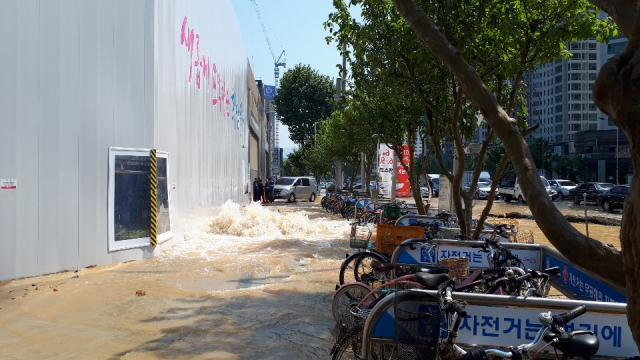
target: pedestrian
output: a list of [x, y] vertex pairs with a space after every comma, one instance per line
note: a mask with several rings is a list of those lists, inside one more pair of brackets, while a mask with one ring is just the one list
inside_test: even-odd
[[254, 177], [253, 188], [253, 201], [259, 201], [259, 193], [260, 195], [258, 184], [259, 182], [257, 176], [255, 179]]
[[255, 201], [261, 201], [263, 197], [264, 193], [264, 186], [261, 179], [258, 176], [257, 181], [257, 188], [256, 197]]
[[268, 181], [268, 201], [269, 203], [273, 203], [274, 201], [274, 195], [275, 181], [271, 178], [269, 178]]
[[268, 184], [268, 180], [266, 180], [264, 181], [263, 190], [263, 198], [262, 196], [263, 203], [268, 203], [268, 190], [269, 192]]

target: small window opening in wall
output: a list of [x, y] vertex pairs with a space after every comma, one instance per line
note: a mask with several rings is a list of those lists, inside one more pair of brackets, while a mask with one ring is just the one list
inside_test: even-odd
[[[139, 150], [110, 148], [109, 185], [109, 251], [146, 246], [151, 245], [150, 230], [152, 213], [151, 208], [151, 159], [149, 150]], [[172, 237], [170, 198], [168, 186], [168, 154], [163, 152], [157, 152], [157, 201], [158, 205], [157, 224], [158, 241], [164, 241]]]

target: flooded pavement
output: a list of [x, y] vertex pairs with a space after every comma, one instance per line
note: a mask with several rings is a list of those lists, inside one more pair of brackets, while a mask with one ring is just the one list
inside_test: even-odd
[[[348, 221], [323, 212], [318, 202], [262, 207], [256, 203], [244, 208], [228, 202], [216, 216], [195, 217], [156, 258], [120, 264], [83, 269], [76, 273], [68, 272], [0, 283], [0, 359], [328, 359], [333, 339], [332, 330], [334, 323], [331, 313], [331, 296], [337, 282], [341, 262], [348, 250]], [[619, 246], [618, 235], [619, 227], [589, 225], [592, 236]], [[497, 203], [492, 213], [529, 212], [525, 205]], [[533, 221], [520, 219], [521, 228], [534, 231], [537, 243], [546, 243]], [[484, 201], [479, 201], [473, 212], [481, 213]], [[567, 204], [567, 211], [577, 211]]]
[[[234, 204], [226, 204], [216, 218], [193, 219], [191, 228], [155, 258], [120, 264], [13, 281], [0, 284], [3, 299], [0, 303], [0, 359], [180, 359], [326, 359], [333, 342], [331, 332], [334, 322], [330, 311], [332, 294], [338, 277], [339, 266], [348, 248], [348, 223], [320, 217], [320, 204], [299, 204], [264, 208], [256, 203], [244, 209]], [[136, 296], [138, 290], [144, 291], [145, 296]]]

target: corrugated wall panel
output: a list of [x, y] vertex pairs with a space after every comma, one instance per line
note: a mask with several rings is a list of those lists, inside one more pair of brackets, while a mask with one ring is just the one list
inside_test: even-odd
[[38, 225], [38, 131], [38, 95], [37, 91], [39, 82], [38, 63], [38, 40], [37, 31], [39, 19], [39, 1], [32, 0], [17, 2], [0, 2], [0, 44], [3, 44], [0, 60], [0, 154], [0, 178], [14, 178], [18, 180], [18, 188], [14, 190], [0, 190], [0, 268], [0, 279], [36, 274], [37, 260]]
[[[172, 192], [174, 225], [190, 211], [219, 205], [228, 199], [245, 203], [243, 165], [247, 160], [247, 62], [235, 17], [230, 1], [84, 0], [6, 0], [0, 2], [0, 100], [0, 178], [18, 178], [18, 190], [0, 190], [0, 280], [152, 256], [155, 249], [150, 247], [107, 253], [107, 221], [108, 147], [155, 148], [170, 152], [170, 183], [177, 188]], [[179, 39], [184, 17], [200, 39], [200, 55], [206, 55], [214, 75], [204, 76], [201, 61], [192, 68], [193, 58]]]
[[78, 71], [81, 81], [79, 86], [83, 95], [82, 100], [79, 104], [79, 142], [79, 165], [81, 169], [79, 181], [79, 236], [81, 240], [79, 247], [79, 267], [108, 263], [107, 250], [107, 214], [107, 200], [104, 192], [95, 189], [106, 189], [108, 185], [107, 171], [108, 149], [113, 143], [114, 73], [115, 61], [113, 47], [113, 20], [116, 9], [115, 3], [106, 1], [84, 1], [80, 3], [79, 16], [80, 26], [83, 30], [79, 35], [79, 47], [83, 49]]
[[78, 97], [78, 82], [77, 71], [79, 63], [78, 41], [77, 0], [63, 3], [44, 1], [40, 3], [40, 43], [39, 66], [40, 74], [39, 99], [40, 115], [39, 138], [39, 230], [38, 253], [38, 271], [42, 273], [73, 269], [77, 267], [78, 229]]
[[[156, 1], [156, 34], [155, 61], [156, 99], [155, 103], [156, 123], [155, 129], [157, 149], [169, 151], [171, 158], [171, 182], [177, 186], [171, 194], [175, 212], [174, 224], [179, 225], [180, 216], [196, 208], [220, 205], [229, 199], [245, 204], [249, 196], [244, 194], [243, 160], [248, 161], [247, 98], [248, 66], [238, 24], [230, 1]], [[189, 47], [189, 36], [194, 38], [193, 48]], [[187, 39], [182, 40], [183, 26]]]

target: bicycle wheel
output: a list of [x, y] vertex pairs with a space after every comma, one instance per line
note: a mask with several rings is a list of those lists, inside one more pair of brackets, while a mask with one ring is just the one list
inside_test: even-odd
[[367, 211], [362, 213], [358, 216], [358, 223], [363, 224], [376, 224], [378, 221], [378, 217], [376, 213]]
[[352, 334], [340, 342], [335, 348], [332, 358], [334, 360], [344, 359], [347, 360], [361, 360], [362, 334], [363, 332], [359, 331]]
[[380, 285], [390, 279], [391, 273], [390, 271], [386, 272], [379, 272], [374, 270], [371, 265], [372, 261], [376, 260], [384, 263], [389, 261], [384, 257], [377, 253], [368, 252], [366, 253], [362, 253], [356, 260], [354, 267], [354, 275], [356, 281], [365, 283], [373, 287]]
[[[372, 291], [369, 287], [361, 283], [354, 283], [352, 284], [348, 284], [340, 288], [334, 295], [332, 303], [332, 311], [334, 319], [337, 323], [345, 315], [349, 313], [352, 307], [355, 306]], [[375, 297], [371, 297], [372, 301]]]
[[395, 360], [399, 357], [397, 357], [396, 347], [394, 343], [386, 343], [372, 342], [370, 345], [370, 351], [372, 360]]
[[357, 259], [362, 253], [358, 252], [350, 255], [345, 259], [341, 265], [339, 277], [339, 284], [342, 285], [346, 283], [354, 282], [356, 281], [354, 269], [355, 269], [355, 263]]

